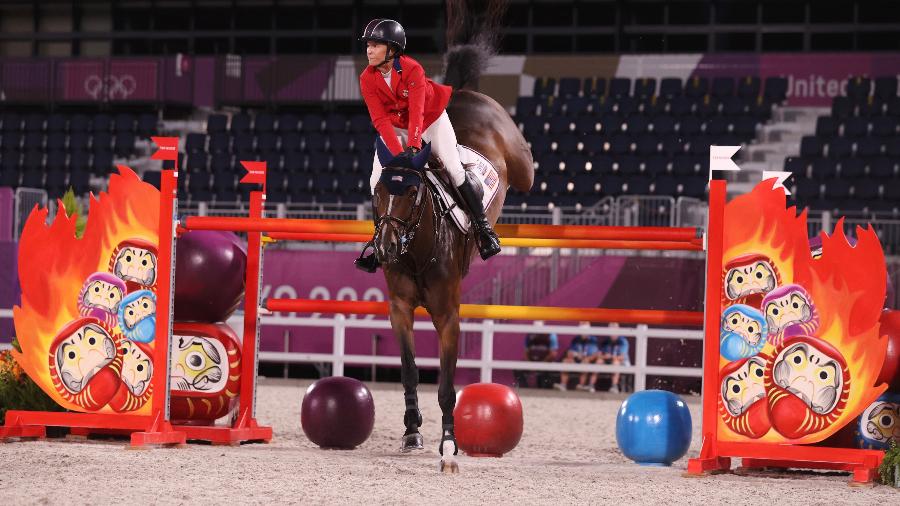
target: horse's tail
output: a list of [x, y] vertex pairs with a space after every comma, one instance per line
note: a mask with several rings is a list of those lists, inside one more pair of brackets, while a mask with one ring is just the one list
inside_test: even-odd
[[445, 57], [445, 83], [456, 89], [464, 89], [477, 86], [477, 80], [488, 64], [490, 59], [497, 51], [499, 28], [507, 6], [507, 0], [447, 0], [447, 31], [446, 38], [448, 47]]

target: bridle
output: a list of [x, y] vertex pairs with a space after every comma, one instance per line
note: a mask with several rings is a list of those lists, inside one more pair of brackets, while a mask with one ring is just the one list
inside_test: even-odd
[[[410, 267], [400, 260], [410, 252], [422, 222], [426, 203], [425, 199], [426, 189], [429, 197], [434, 198], [424, 174], [420, 171], [406, 168], [391, 168], [386, 170], [396, 172], [413, 174], [419, 177], [420, 181], [417, 187], [417, 193], [408, 218], [403, 219], [390, 215], [396, 199], [399, 195], [389, 194], [388, 199], [388, 205], [385, 213], [376, 220], [374, 240], [376, 244], [380, 243], [385, 230], [384, 226], [389, 223], [393, 226], [391, 232], [397, 234], [397, 242], [398, 248], [389, 253], [387, 258], [379, 258], [379, 260], [398, 265], [413, 276], [421, 276], [432, 264], [436, 263], [437, 237], [442, 216], [438, 216], [437, 206], [433, 205], [432, 219], [435, 236], [431, 248], [428, 260], [415, 269], [416, 262], [414, 258], [411, 259], [414, 267]], [[376, 254], [380, 256], [379, 248], [375, 248]], [[377, 215], [377, 203], [374, 210]]]

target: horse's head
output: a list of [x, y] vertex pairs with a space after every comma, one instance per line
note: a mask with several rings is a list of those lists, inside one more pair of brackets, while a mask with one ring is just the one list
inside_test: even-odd
[[375, 249], [377, 257], [381, 262], [396, 263], [402, 255], [408, 252], [418, 229], [427, 199], [427, 188], [425, 184], [423, 168], [431, 151], [427, 146], [413, 158], [399, 156], [386, 163], [374, 193], [374, 210], [376, 214]]

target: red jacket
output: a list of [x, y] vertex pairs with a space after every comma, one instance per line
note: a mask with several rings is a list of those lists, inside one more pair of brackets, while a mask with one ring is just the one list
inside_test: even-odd
[[367, 66], [360, 76], [360, 85], [361, 93], [369, 111], [374, 126], [393, 154], [399, 154], [403, 149], [394, 131], [394, 127], [409, 129], [407, 145], [421, 148], [421, 135], [441, 114], [446, 108], [452, 92], [452, 87], [435, 83], [426, 77], [422, 66], [412, 58], [402, 54], [400, 61], [401, 73], [392, 68], [391, 85], [389, 89], [379, 70], [372, 66]]

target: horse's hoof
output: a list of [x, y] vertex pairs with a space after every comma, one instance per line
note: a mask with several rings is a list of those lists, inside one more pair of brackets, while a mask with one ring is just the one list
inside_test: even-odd
[[455, 458], [451, 456], [443, 458], [440, 463], [440, 471], [445, 474], [455, 474], [459, 473], [459, 467], [457, 462]]
[[410, 452], [414, 450], [420, 450], [424, 449], [423, 438], [421, 434], [417, 432], [412, 434], [404, 435], [401, 442], [401, 452], [406, 453]]

